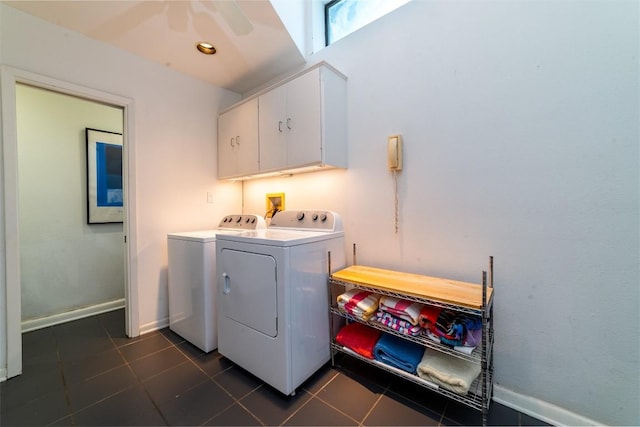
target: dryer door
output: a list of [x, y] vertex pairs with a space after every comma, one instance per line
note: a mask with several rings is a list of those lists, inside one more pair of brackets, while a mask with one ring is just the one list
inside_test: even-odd
[[219, 291], [218, 308], [225, 317], [272, 337], [277, 336], [277, 325], [276, 260], [270, 255], [251, 253], [225, 248], [219, 252]]

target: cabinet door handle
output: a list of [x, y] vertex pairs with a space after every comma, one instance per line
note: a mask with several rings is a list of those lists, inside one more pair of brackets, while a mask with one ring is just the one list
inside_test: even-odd
[[234, 139], [236, 139], [236, 145], [238, 145], [239, 147], [240, 143], [240, 136], [238, 136]]
[[284, 122], [280, 121], [278, 123], [278, 128], [279, 132], [283, 132], [283, 131], [282, 127], [283, 123]]
[[292, 129], [291, 124], [291, 120], [292, 120], [291, 118], [287, 118], [287, 127], [290, 131]]
[[235, 144], [234, 143], [235, 138], [231, 137], [233, 138], [230, 138], [230, 144], [232, 148]]

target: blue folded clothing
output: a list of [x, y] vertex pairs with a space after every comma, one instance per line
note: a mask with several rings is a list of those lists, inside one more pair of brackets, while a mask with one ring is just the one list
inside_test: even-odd
[[390, 334], [383, 334], [374, 347], [374, 359], [386, 364], [405, 371], [415, 374], [424, 352], [424, 347], [414, 342], [406, 340]]

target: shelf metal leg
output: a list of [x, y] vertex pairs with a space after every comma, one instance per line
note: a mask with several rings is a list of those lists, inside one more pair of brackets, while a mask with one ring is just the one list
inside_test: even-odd
[[[329, 322], [329, 348], [331, 364], [332, 367], [335, 367], [334, 351], [332, 345], [333, 336], [334, 330], [334, 317], [331, 312], [331, 310], [328, 310]], [[332, 290], [333, 285], [332, 285], [330, 280], [332, 272], [331, 267], [331, 251], [328, 251], [327, 255], [328, 273], [327, 294], [328, 292], [328, 306], [330, 309], [333, 305]]]

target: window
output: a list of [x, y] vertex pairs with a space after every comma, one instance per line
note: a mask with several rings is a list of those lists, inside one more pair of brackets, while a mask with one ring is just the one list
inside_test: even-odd
[[357, 30], [401, 6], [409, 2], [411, 0], [333, 0], [325, 4], [325, 41], [327, 46], [347, 35]]

